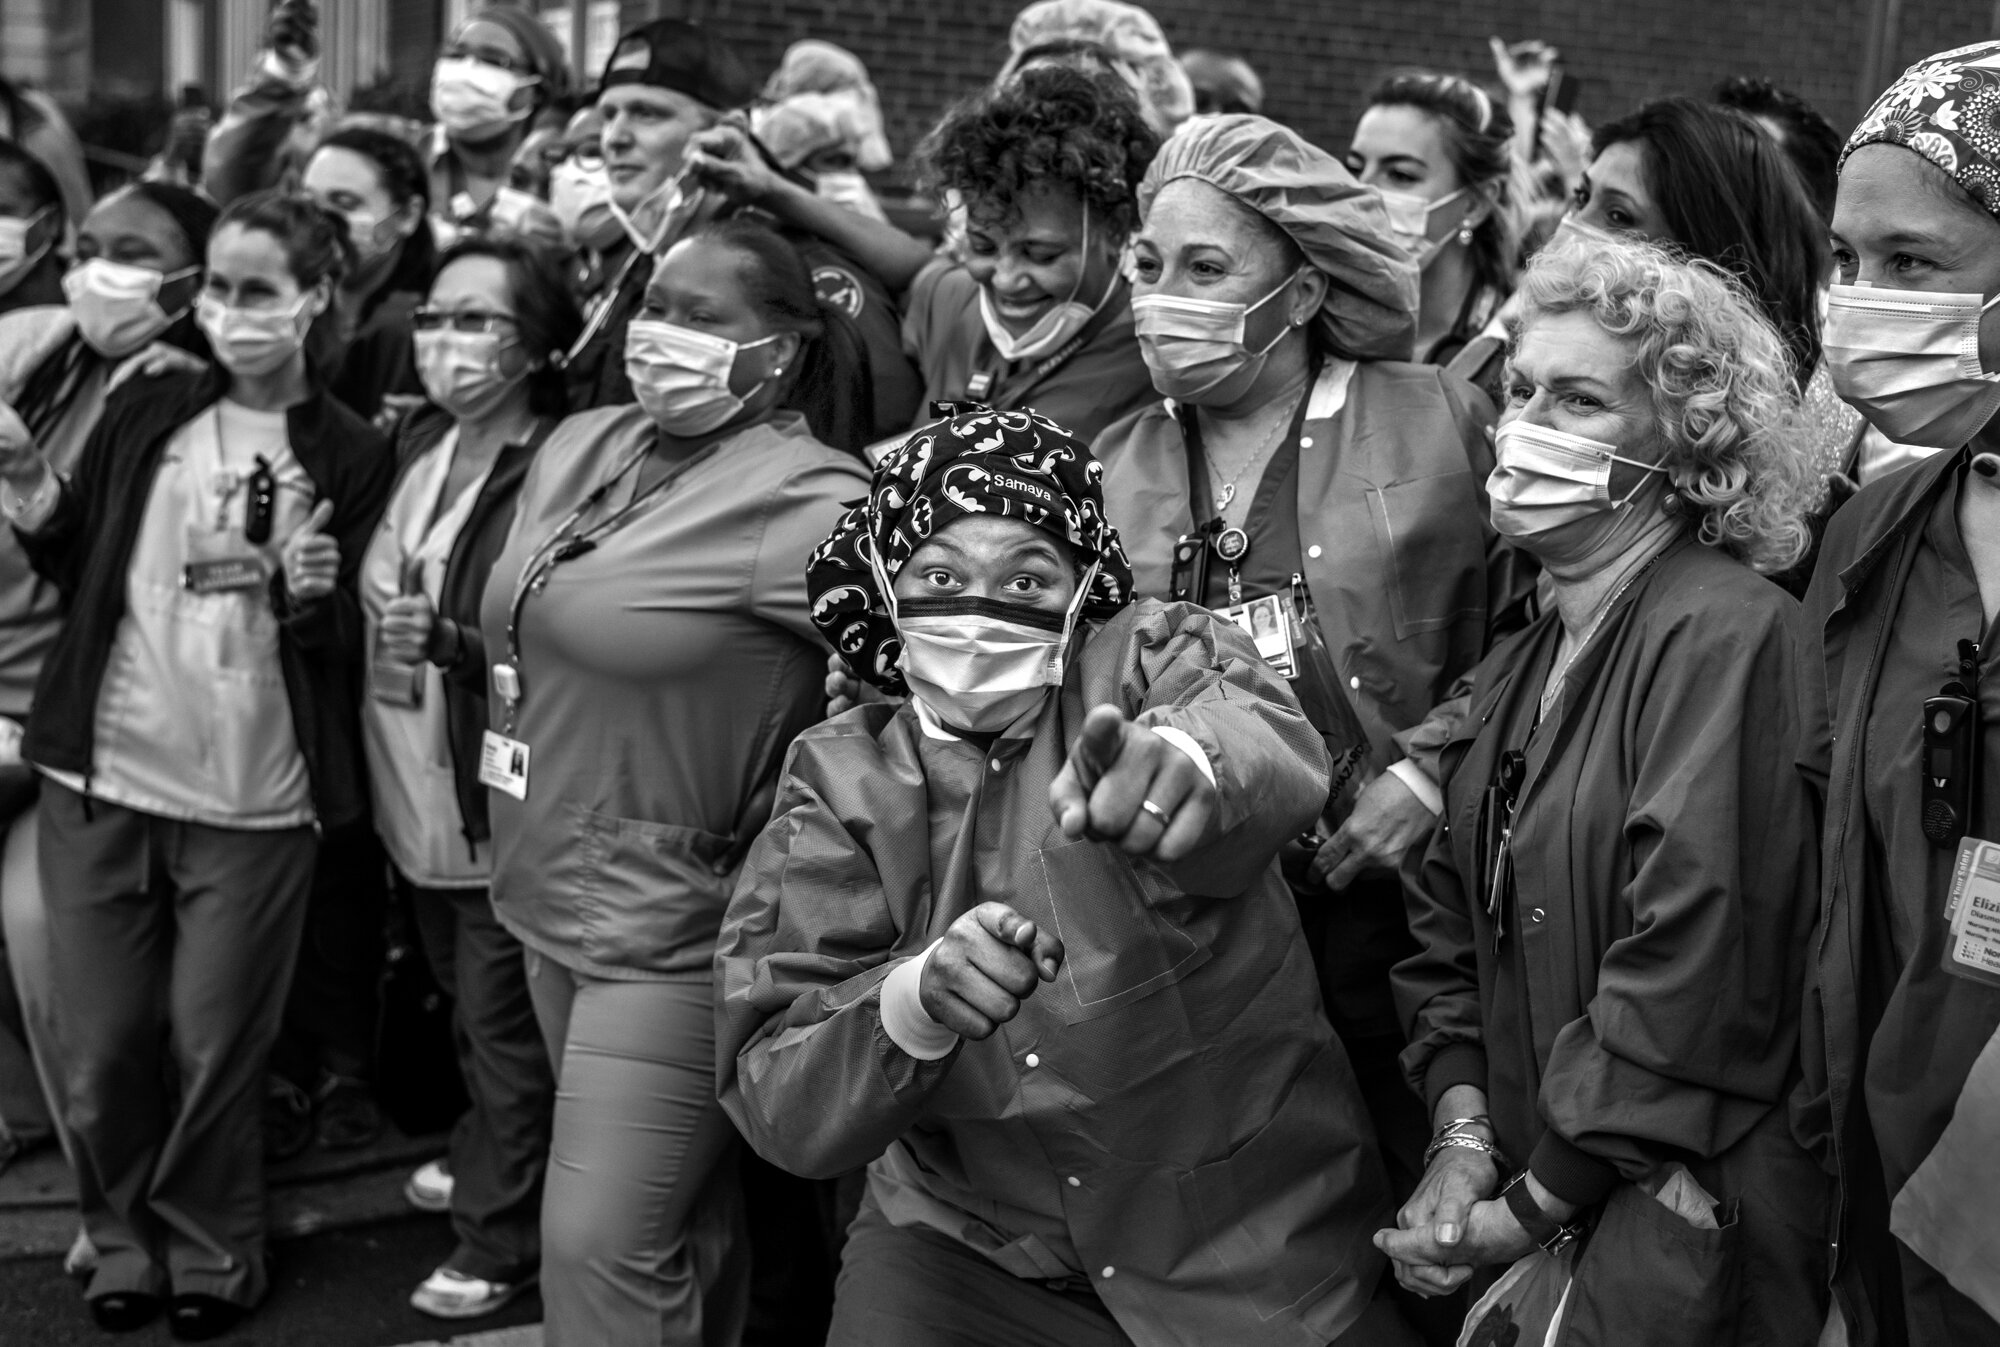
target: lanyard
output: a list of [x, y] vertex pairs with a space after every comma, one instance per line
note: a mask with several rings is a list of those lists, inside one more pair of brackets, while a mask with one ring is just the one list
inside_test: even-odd
[[[1194, 535], [1197, 545], [1205, 539], [1209, 548], [1229, 566], [1228, 603], [1232, 605], [1242, 602], [1241, 564], [1247, 557], [1252, 541], [1247, 527], [1256, 508], [1254, 496], [1262, 481], [1252, 486], [1253, 500], [1244, 517], [1245, 527], [1226, 526], [1222, 512], [1234, 495], [1235, 482], [1225, 489], [1228, 498], [1217, 504], [1210, 483], [1210, 473], [1199, 424], [1198, 411], [1192, 404], [1179, 404], [1179, 416], [1188, 471], [1190, 516], [1198, 517]], [[1263, 466], [1266, 474], [1289, 445], [1296, 454], [1321, 368], [1316, 360], [1309, 367], [1307, 380], [1281, 440]], [[1206, 606], [1206, 558], [1199, 558], [1194, 577], [1200, 588], [1191, 592], [1191, 601]], [[1198, 515], [1203, 504], [1216, 511], [1208, 522], [1199, 522]]]
[[505, 733], [512, 734], [522, 689], [518, 680], [521, 666], [520, 620], [527, 595], [544, 589], [549, 576], [558, 565], [594, 550], [599, 541], [618, 529], [648, 502], [661, 496], [681, 479], [716, 453], [721, 443], [716, 440], [672, 467], [649, 487], [636, 493], [631, 501], [597, 524], [572, 534], [571, 530], [650, 455], [654, 446], [649, 442], [629, 457], [605, 481], [591, 491], [542, 544], [532, 551], [524, 564], [510, 600], [506, 636], [512, 694], [501, 688], [507, 707]]
[[605, 291], [582, 332], [562, 358], [563, 367], [567, 368], [580, 358], [583, 351], [602, 330], [622, 297], [623, 288], [640, 258], [650, 256], [634, 246], [634, 250]]

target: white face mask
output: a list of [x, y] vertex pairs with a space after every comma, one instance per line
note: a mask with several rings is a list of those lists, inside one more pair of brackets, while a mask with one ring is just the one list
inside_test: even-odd
[[540, 81], [471, 57], [444, 57], [435, 62], [430, 102], [433, 114], [447, 132], [476, 143], [497, 138], [528, 117], [532, 108], [527, 105], [517, 108], [510, 106], [517, 92]]
[[163, 284], [197, 274], [199, 267], [189, 267], [167, 275], [151, 268], [96, 258], [81, 263], [63, 277], [64, 292], [81, 336], [94, 349], [106, 357], [119, 358], [131, 354], [166, 330], [185, 308], [170, 316], [160, 305], [158, 297]]
[[415, 359], [420, 379], [430, 400], [458, 420], [476, 420], [501, 404], [517, 385], [518, 377], [510, 377], [501, 369], [501, 356], [513, 339], [501, 333], [467, 333], [448, 330], [414, 332]]
[[38, 245], [32, 242], [32, 235], [55, 210], [55, 206], [48, 206], [27, 217], [0, 216], [0, 296], [9, 293], [52, 247], [59, 231], [51, 229]]
[[815, 194], [822, 199], [864, 215], [876, 216], [880, 215], [880, 207], [866, 178], [857, 171], [834, 171], [817, 174], [814, 180]]
[[551, 171], [549, 204], [573, 246], [580, 248], [603, 249], [614, 243], [623, 231], [623, 226], [611, 203], [611, 190], [606, 168], [585, 169], [573, 160], [564, 160]]
[[1037, 711], [1051, 690], [1062, 685], [1065, 655], [1076, 620], [1088, 596], [1097, 567], [1094, 563], [1081, 579], [1075, 596], [1063, 615], [988, 599], [916, 599], [897, 602], [889, 588], [893, 619], [903, 645], [898, 665], [911, 691], [945, 726], [980, 733], [996, 732]]
[[980, 314], [990, 340], [1001, 357], [1008, 362], [1039, 358], [1060, 349], [1083, 328], [1110, 297], [1117, 280], [1115, 272], [1095, 305], [1084, 304], [1078, 298], [1089, 256], [1090, 228], [1088, 207], [1086, 203], [1079, 253], [1087, 261], [1079, 271], [1069, 296], [1043, 313], [1026, 332], [1016, 335], [1007, 326], [998, 312], [989, 285], [979, 286]]
[[253, 310], [230, 306], [215, 298], [203, 295], [196, 307], [196, 322], [208, 337], [218, 361], [232, 374], [252, 377], [268, 373], [283, 365], [301, 349], [311, 318], [300, 321], [312, 297], [310, 291], [287, 309]]
[[1138, 342], [1154, 386], [1162, 396], [1193, 403], [1253, 363], [1262, 361], [1291, 328], [1282, 325], [1270, 340], [1254, 351], [1245, 342], [1250, 314], [1279, 298], [1297, 277], [1294, 272], [1263, 298], [1249, 304], [1177, 297], [1157, 294], [1133, 297], [1132, 305]]
[[607, 198], [608, 207], [635, 246], [643, 253], [656, 254], [675, 241], [701, 207], [705, 194], [705, 189], [697, 188], [689, 192], [678, 173], [645, 197], [628, 212], [615, 201]]
[[1615, 503], [1608, 488], [1613, 464], [1620, 461], [1647, 473], [1665, 473], [1662, 466], [1625, 458], [1603, 442], [1518, 419], [1498, 427], [1495, 435], [1496, 465], [1487, 482], [1492, 523], [1498, 534], [1519, 540], [1538, 537], [1575, 521], [1624, 508], [1638, 493], [1646, 478]]
[[1892, 441], [1937, 449], [1956, 449], [1971, 440], [2000, 408], [2000, 374], [1985, 371], [1979, 354], [1982, 315], [2000, 301], [1972, 293], [1935, 293], [1834, 284], [1821, 340], [1835, 391]]
[[1378, 189], [1389, 217], [1391, 228], [1404, 248], [1413, 254], [1420, 268], [1427, 267], [1443, 248], [1444, 240], [1430, 238], [1430, 220], [1436, 211], [1466, 194], [1467, 189], [1461, 188], [1434, 201], [1406, 192], [1387, 189]]
[[768, 379], [762, 380], [742, 397], [732, 392], [730, 382], [739, 352], [775, 341], [778, 334], [753, 342], [739, 343], [658, 320], [637, 319], [629, 324], [626, 348], [626, 371], [639, 403], [655, 423], [670, 434], [687, 437], [705, 434], [734, 419]]

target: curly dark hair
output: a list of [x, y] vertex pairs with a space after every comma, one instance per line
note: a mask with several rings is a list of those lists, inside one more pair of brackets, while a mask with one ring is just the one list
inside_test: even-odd
[[1037, 65], [952, 107], [919, 147], [918, 158], [923, 186], [939, 195], [956, 190], [975, 217], [1006, 219], [1014, 214], [1017, 200], [1032, 187], [1054, 183], [1075, 192], [1088, 207], [1092, 221], [1109, 222], [1117, 237], [1127, 236], [1139, 220], [1135, 191], [1161, 145], [1130, 89], [1120, 80], [1059, 65]]

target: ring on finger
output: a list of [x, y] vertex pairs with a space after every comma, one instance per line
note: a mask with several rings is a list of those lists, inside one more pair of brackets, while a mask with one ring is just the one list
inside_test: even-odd
[[1140, 808], [1159, 822], [1163, 828], [1171, 825], [1171, 816], [1168, 811], [1149, 799], [1143, 799], [1140, 804]]

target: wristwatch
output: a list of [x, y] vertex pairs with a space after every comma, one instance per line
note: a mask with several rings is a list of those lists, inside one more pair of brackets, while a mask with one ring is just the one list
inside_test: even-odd
[[1508, 1208], [1532, 1240], [1547, 1253], [1556, 1254], [1580, 1237], [1585, 1230], [1581, 1222], [1558, 1223], [1541, 1208], [1526, 1183], [1528, 1171], [1524, 1169], [1504, 1186], [1502, 1194]]

